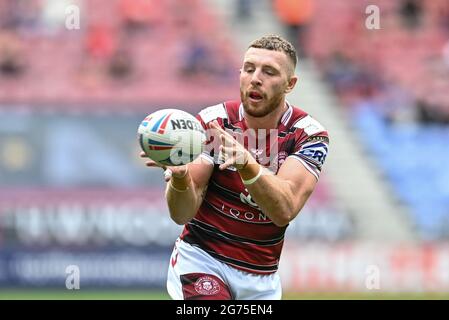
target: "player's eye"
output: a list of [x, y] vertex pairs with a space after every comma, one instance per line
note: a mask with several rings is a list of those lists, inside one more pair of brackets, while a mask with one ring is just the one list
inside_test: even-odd
[[265, 69], [264, 72], [268, 75], [272, 76], [276, 74], [275, 71], [274, 71], [271, 69]]

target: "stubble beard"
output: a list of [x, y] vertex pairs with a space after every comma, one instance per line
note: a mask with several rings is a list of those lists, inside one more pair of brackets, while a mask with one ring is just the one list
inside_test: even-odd
[[[240, 91], [241, 99], [242, 103], [245, 113], [252, 117], [259, 118], [264, 117], [268, 115], [277, 109], [280, 104], [282, 100], [282, 95], [278, 95], [273, 97], [269, 100], [265, 100], [257, 106], [250, 105], [248, 96], [246, 96], [244, 92]], [[265, 99], [265, 95], [264, 98]]]

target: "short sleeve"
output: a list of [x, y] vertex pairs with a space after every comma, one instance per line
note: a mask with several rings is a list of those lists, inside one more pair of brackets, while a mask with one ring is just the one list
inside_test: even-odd
[[310, 171], [318, 180], [324, 164], [329, 150], [329, 134], [321, 124], [310, 116], [308, 114], [307, 116], [298, 121], [294, 126], [298, 131], [293, 152], [288, 156], [297, 160], [303, 164], [308, 171]]
[[218, 105], [211, 106], [201, 110], [196, 117], [198, 119], [205, 130], [207, 135], [207, 139], [205, 148], [201, 155], [204, 159], [214, 164], [214, 151], [216, 147], [214, 142], [210, 135], [210, 132], [208, 124], [214, 120], [218, 120], [221, 125], [223, 119], [229, 118], [224, 104], [216, 104]]

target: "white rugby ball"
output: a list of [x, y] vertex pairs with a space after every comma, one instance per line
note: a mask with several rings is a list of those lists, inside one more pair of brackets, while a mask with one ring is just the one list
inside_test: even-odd
[[204, 144], [206, 140], [206, 134], [200, 122], [192, 115], [184, 111], [176, 109], [161, 109], [147, 116], [141, 123], [138, 128], [138, 137], [141, 148], [149, 158], [158, 163], [169, 166], [177, 166], [186, 164], [196, 159], [203, 150]]

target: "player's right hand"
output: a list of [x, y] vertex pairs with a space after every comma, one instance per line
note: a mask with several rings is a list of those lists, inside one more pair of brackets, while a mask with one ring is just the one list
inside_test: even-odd
[[186, 176], [188, 169], [187, 170], [187, 165], [177, 166], [166, 166], [149, 159], [145, 152], [141, 151], [140, 156], [142, 158], [148, 158], [148, 160], [144, 163], [148, 167], [158, 167], [164, 170], [164, 179], [167, 183], [168, 182], [170, 181], [171, 177], [180, 178]]

